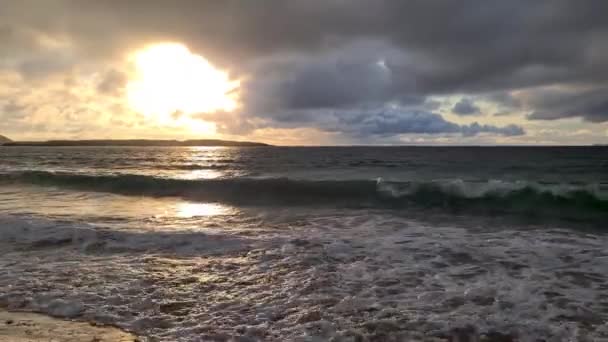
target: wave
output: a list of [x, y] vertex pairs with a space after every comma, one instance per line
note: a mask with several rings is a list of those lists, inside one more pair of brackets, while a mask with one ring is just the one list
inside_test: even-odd
[[0, 182], [63, 187], [88, 191], [107, 192], [125, 195], [163, 197], [167, 196], [206, 201], [246, 205], [310, 205], [342, 207], [403, 209], [412, 207], [435, 208], [457, 212], [479, 212], [493, 214], [519, 214], [534, 217], [553, 217], [585, 221], [590, 220], [602, 220], [608, 223], [608, 200], [606, 184], [561, 184], [495, 181], [481, 182], [467, 182], [460, 180], [449, 180], [425, 182], [387, 182], [380, 180], [296, 180], [285, 178], [236, 178], [201, 180], [171, 179], [140, 175], [92, 175], [39, 171], [0, 174]]

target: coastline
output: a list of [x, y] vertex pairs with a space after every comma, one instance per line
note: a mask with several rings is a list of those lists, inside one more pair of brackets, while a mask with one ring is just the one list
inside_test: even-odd
[[109, 140], [99, 139], [91, 140], [60, 140], [38, 141], [16, 141], [0, 142], [0, 145], [6, 147], [98, 147], [106, 146], [125, 147], [152, 146], [159, 147], [250, 147], [265, 147], [272, 146], [264, 143], [244, 141], [236, 141], [213, 139], [166, 140], [144, 139], [113, 139]]
[[141, 341], [138, 337], [115, 327], [98, 325], [89, 322], [73, 321], [54, 318], [47, 315], [35, 313], [16, 311], [9, 311], [0, 307], [0, 340], [4, 341], [21, 342], [40, 342], [44, 341], [63, 342], [84, 341], [107, 342], [130, 342]]

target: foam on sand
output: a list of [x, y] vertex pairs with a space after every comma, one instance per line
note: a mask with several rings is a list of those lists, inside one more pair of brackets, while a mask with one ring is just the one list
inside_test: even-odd
[[608, 339], [606, 290], [608, 286], [607, 236], [556, 228], [500, 227], [464, 218], [466, 229], [455, 219], [449, 224], [433, 224], [405, 219], [386, 212], [316, 212], [315, 216], [290, 210], [286, 219], [282, 210], [273, 210], [265, 214], [237, 216], [212, 224], [215, 234], [202, 228], [197, 232], [148, 230], [140, 233], [136, 227], [122, 230], [22, 217], [0, 217], [0, 246], [5, 252], [0, 259], [0, 306], [13, 310], [26, 310], [114, 325], [158, 341], [228, 341], [232, 338], [253, 341], [443, 341], [458, 328], [471, 324], [481, 336], [507, 335], [516, 336], [518, 341], [603, 341]]

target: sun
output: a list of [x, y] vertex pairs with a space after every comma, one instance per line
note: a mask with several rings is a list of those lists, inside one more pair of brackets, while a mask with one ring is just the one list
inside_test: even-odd
[[240, 82], [231, 80], [225, 72], [217, 69], [203, 57], [191, 52], [185, 45], [178, 43], [163, 43], [148, 46], [131, 54], [128, 59], [134, 67], [134, 72], [126, 87], [127, 101], [132, 110], [157, 119], [165, 123], [176, 123], [188, 121], [194, 125], [196, 120], [189, 119], [188, 114], [213, 112], [218, 111], [233, 111], [237, 105], [236, 92]]

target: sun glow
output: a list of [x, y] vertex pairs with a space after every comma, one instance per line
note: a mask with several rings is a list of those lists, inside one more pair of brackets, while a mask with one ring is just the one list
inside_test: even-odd
[[232, 111], [237, 107], [236, 92], [240, 82], [230, 80], [226, 73], [217, 69], [201, 56], [193, 53], [184, 45], [177, 43], [164, 43], [149, 46], [130, 55], [129, 59], [135, 68], [133, 77], [127, 85], [127, 100], [132, 109], [147, 116], [157, 118], [161, 123], [181, 125], [188, 125], [194, 128], [204, 128], [208, 131], [213, 124], [199, 122], [188, 117], [188, 114], [212, 112], [217, 111]]

